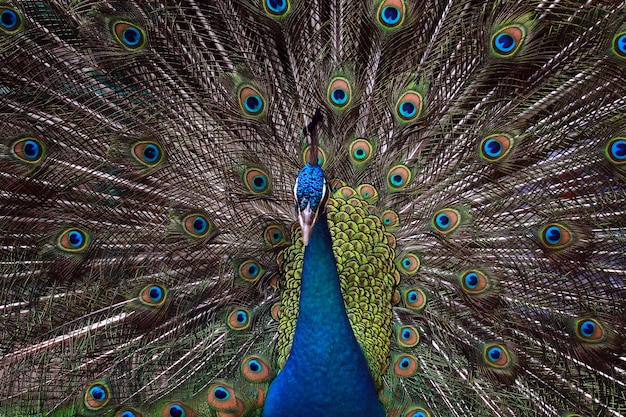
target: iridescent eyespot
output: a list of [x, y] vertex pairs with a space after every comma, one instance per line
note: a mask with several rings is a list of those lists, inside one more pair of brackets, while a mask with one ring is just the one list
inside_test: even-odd
[[80, 252], [86, 248], [89, 240], [89, 235], [83, 231], [77, 228], [70, 228], [63, 232], [59, 237], [57, 242], [57, 246], [61, 249], [68, 252]]
[[382, 222], [386, 229], [387, 230], [389, 230], [399, 226], [400, 223], [398, 214], [394, 211], [390, 210], [386, 210], [382, 212], [381, 217]]
[[511, 366], [512, 362], [512, 358], [509, 353], [507, 349], [503, 346], [499, 344], [492, 344], [486, 345], [483, 349], [485, 363], [490, 366], [496, 368], [507, 368]]
[[426, 295], [422, 290], [417, 288], [413, 288], [408, 290], [403, 293], [403, 298], [405, 306], [413, 310], [418, 311], [424, 308], [426, 304]]
[[362, 184], [357, 187], [356, 191], [361, 197], [364, 200], [371, 204], [375, 204], [378, 198], [378, 193], [376, 189], [372, 185], [368, 184]]
[[327, 99], [330, 105], [336, 109], [342, 109], [349, 105], [351, 101], [352, 97], [352, 92], [351, 87], [347, 79], [342, 77], [334, 77], [331, 81], [327, 90]]
[[31, 164], [37, 164], [42, 160], [45, 153], [45, 149], [42, 143], [37, 139], [31, 137], [20, 139], [13, 143], [12, 148], [12, 154], [21, 161]]
[[459, 278], [460, 284], [462, 289], [465, 293], [473, 295], [482, 293], [488, 288], [489, 282], [487, 276], [481, 272], [477, 270], [471, 270], [462, 274]]
[[623, 58], [626, 58], [626, 32], [622, 32], [617, 34], [614, 38], [613, 43], [613, 49], [615, 53], [619, 56]]
[[[317, 165], [323, 168], [325, 167], [326, 157], [326, 156], [324, 152], [321, 148], [317, 147]], [[310, 162], [311, 158], [311, 147], [307, 146], [303, 155], [303, 161], [305, 164]]]
[[556, 223], [550, 223], [544, 227], [540, 232], [540, 239], [543, 246], [548, 249], [561, 249], [567, 246], [572, 242], [573, 236], [569, 229], [563, 225]]
[[418, 344], [420, 339], [419, 334], [416, 328], [412, 326], [402, 326], [396, 328], [396, 339], [399, 345], [403, 347], [413, 347]]
[[23, 26], [22, 18], [21, 17], [16, 10], [9, 8], [5, 6], [0, 6], [0, 29], [7, 33], [14, 33], [21, 29]]
[[585, 318], [575, 321], [576, 335], [580, 341], [588, 343], [598, 343], [603, 342], [606, 338], [606, 333], [603, 326], [598, 320], [590, 318]]
[[149, 167], [154, 167], [160, 164], [163, 160], [165, 155], [161, 147], [157, 142], [149, 141], [141, 141], [143, 142], [138, 142], [132, 145], [132, 154], [135, 159], [142, 164]]
[[513, 143], [513, 139], [507, 135], [503, 134], [495, 134], [485, 137], [480, 144], [480, 156], [489, 162], [496, 162], [502, 160], [509, 152]]
[[142, 417], [142, 415], [135, 410], [131, 409], [123, 409], [118, 412], [115, 417]]
[[99, 382], [93, 384], [86, 390], [84, 399], [84, 403], [86, 407], [92, 410], [96, 410], [100, 409], [106, 405], [110, 399], [110, 395], [109, 388], [103, 383]]
[[621, 165], [626, 164], [626, 138], [622, 137], [617, 137], [610, 140], [607, 145], [606, 150], [606, 154], [609, 160], [613, 163], [617, 165]]
[[364, 139], [357, 139], [352, 142], [349, 147], [349, 153], [351, 160], [354, 164], [359, 165], [363, 164], [371, 159], [373, 152], [373, 146], [368, 140]]
[[256, 356], [252, 356], [245, 359], [242, 363], [242, 372], [245, 378], [252, 382], [262, 382], [266, 380], [272, 376], [272, 371], [264, 360]]
[[213, 385], [209, 387], [208, 392], [208, 402], [210, 407], [214, 409], [219, 411], [232, 410], [237, 406], [237, 399], [233, 388], [225, 384], [219, 383]]
[[352, 188], [347, 186], [343, 186], [336, 191], [337, 196], [346, 200], [350, 198], [355, 195], [356, 191]]
[[263, 5], [266, 12], [270, 15], [274, 17], [284, 17], [288, 13], [290, 6], [288, 0], [264, 0]]
[[202, 214], [196, 213], [185, 216], [182, 220], [183, 229], [187, 234], [194, 238], [203, 238], [207, 236], [212, 230], [212, 225], [207, 218]]
[[450, 233], [457, 228], [460, 223], [461, 217], [460, 213], [456, 210], [451, 208], [446, 208], [440, 210], [436, 212], [433, 218], [433, 225], [436, 230], [444, 234]]
[[142, 289], [139, 295], [139, 301], [143, 304], [152, 307], [162, 306], [166, 299], [167, 291], [162, 285], [152, 284], [147, 286]]
[[404, 355], [398, 355], [395, 359], [393, 369], [394, 375], [401, 377], [409, 377], [414, 376], [418, 368], [417, 361], [414, 356], [406, 354]]
[[280, 225], [273, 224], [266, 227], [263, 233], [264, 240], [266, 244], [272, 247], [277, 247], [287, 243], [286, 235], [283, 229]]
[[331, 179], [328, 183], [332, 193], [336, 193], [340, 188], [346, 186], [345, 182], [337, 178], [333, 178], [335, 179]]
[[252, 117], [259, 117], [263, 115], [265, 108], [265, 102], [261, 94], [255, 88], [246, 85], [240, 88], [238, 94], [239, 100], [239, 104], [245, 115]]
[[421, 94], [413, 90], [409, 90], [402, 95], [398, 100], [395, 107], [397, 117], [403, 122], [411, 122], [417, 119], [421, 112], [422, 108], [422, 104], [423, 100]]
[[418, 408], [413, 408], [406, 412], [405, 412], [404, 416], [407, 417], [430, 417], [431, 415], [429, 411], [421, 407], [416, 407]]
[[193, 416], [193, 412], [190, 411], [187, 406], [186, 406], [181, 403], [177, 402], [175, 403], [171, 403], [167, 404], [162, 408], [161, 413], [161, 417], [186, 417]]
[[499, 56], [506, 57], [514, 55], [519, 49], [523, 43], [525, 36], [525, 30], [523, 26], [517, 25], [511, 25], [500, 30], [493, 35], [491, 39], [491, 48], [494, 53]]
[[396, 28], [403, 24], [405, 16], [405, 6], [403, 0], [384, 0], [378, 8], [377, 19], [379, 23], [383, 28], [390, 29]]
[[254, 260], [247, 260], [239, 265], [238, 269], [237, 267], [238, 276], [243, 279], [250, 282], [255, 282], [264, 273], [264, 269]]
[[243, 309], [236, 309], [229, 314], [228, 320], [228, 324], [231, 329], [236, 330], [240, 330], [247, 329], [250, 325], [251, 320], [250, 319], [250, 314], [247, 310]]
[[403, 272], [408, 275], [413, 275], [417, 273], [420, 267], [420, 261], [418, 257], [414, 254], [407, 254], [396, 261], [398, 268]]
[[113, 30], [119, 42], [128, 49], [135, 51], [143, 48], [146, 44], [146, 36], [143, 30], [134, 24], [122, 21], [113, 23]]
[[245, 171], [243, 178], [244, 182], [249, 191], [255, 194], [268, 194], [271, 188], [270, 178], [268, 174], [262, 170], [258, 168], [250, 168]]
[[391, 190], [400, 190], [406, 187], [409, 183], [411, 179], [411, 171], [404, 165], [396, 165], [390, 169], [387, 175], [387, 183]]

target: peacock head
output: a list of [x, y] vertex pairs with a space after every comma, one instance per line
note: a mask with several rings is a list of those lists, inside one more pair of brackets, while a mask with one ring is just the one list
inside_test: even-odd
[[323, 211], [330, 194], [330, 189], [328, 185], [323, 171], [320, 166], [316, 165], [306, 164], [300, 171], [297, 177], [294, 187], [294, 194], [296, 201], [295, 205], [302, 233], [304, 245], [308, 245], [309, 239], [319, 216]]

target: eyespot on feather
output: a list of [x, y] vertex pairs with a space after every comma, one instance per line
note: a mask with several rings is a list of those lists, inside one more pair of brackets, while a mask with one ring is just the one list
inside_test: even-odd
[[337, 110], [341, 110], [348, 106], [352, 99], [352, 89], [349, 82], [346, 78], [342, 77], [335, 77], [330, 81], [327, 91], [327, 101], [333, 108]]
[[195, 417], [194, 413], [189, 407], [184, 404], [180, 402], [172, 402], [165, 405], [161, 410], [161, 417]]
[[[325, 166], [326, 160], [326, 155], [324, 151], [319, 147], [317, 147], [317, 164], [322, 168], [326, 167]], [[305, 164], [309, 162], [310, 161], [311, 151], [311, 146], [307, 146], [303, 154], [303, 163]]]
[[420, 338], [417, 329], [413, 326], [406, 325], [402, 326], [396, 326], [396, 341], [400, 346], [408, 348], [416, 346], [419, 342]]
[[45, 148], [41, 141], [35, 138], [29, 137], [19, 139], [12, 144], [11, 148], [11, 152], [19, 161], [31, 164], [38, 164], [44, 158], [45, 152]]
[[100, 410], [109, 402], [110, 398], [110, 391], [108, 387], [105, 383], [100, 382], [96, 382], [88, 387], [85, 393], [84, 399], [84, 403], [87, 408], [91, 410]]
[[424, 408], [420, 407], [410, 409], [403, 414], [403, 417], [431, 417], [431, 413], [429, 411]]
[[23, 21], [22, 17], [18, 11], [14, 9], [4, 5], [0, 5], [0, 29], [4, 32], [9, 34], [13, 34], [23, 29]]
[[364, 200], [371, 204], [375, 204], [378, 199], [378, 193], [376, 189], [370, 184], [362, 184], [357, 187], [356, 191], [360, 196]]
[[250, 282], [254, 282], [258, 280], [263, 274], [264, 270], [259, 263], [255, 260], [250, 259], [243, 262], [237, 267], [238, 276], [246, 281]]
[[575, 321], [575, 337], [582, 342], [590, 344], [597, 344], [606, 341], [607, 337], [607, 333], [603, 325], [598, 320], [591, 318], [583, 318]]
[[425, 294], [421, 289], [415, 288], [411, 288], [403, 292], [403, 300], [406, 307], [416, 311], [420, 311], [424, 308], [426, 304], [427, 298]]
[[418, 256], [414, 254], [410, 253], [396, 260], [396, 264], [399, 270], [404, 273], [408, 275], [413, 275], [419, 271], [420, 265], [420, 260]]
[[514, 142], [510, 136], [503, 134], [493, 134], [495, 135], [490, 135], [484, 138], [480, 143], [479, 151], [480, 157], [488, 162], [499, 162], [507, 156]]
[[282, 226], [275, 224], [271, 224], [264, 229], [263, 236], [265, 243], [272, 248], [281, 246], [287, 242], [286, 234]]
[[245, 85], [240, 87], [238, 92], [239, 104], [241, 109], [246, 116], [257, 118], [263, 116], [265, 109], [265, 101], [260, 92], [251, 86]]
[[143, 415], [136, 410], [131, 408], [126, 408], [119, 411], [118, 411], [115, 417], [143, 417]]
[[572, 243], [573, 239], [573, 234], [568, 228], [561, 224], [557, 223], [549, 223], [540, 230], [540, 242], [546, 249], [555, 250], [563, 249]]
[[128, 22], [122, 21], [115, 21], [112, 26], [113, 32], [118, 41], [128, 50], [135, 51], [142, 49], [146, 46], [146, 35], [143, 29], [138, 26]]
[[216, 383], [218, 384], [211, 385], [208, 390], [208, 397], [207, 399], [210, 407], [218, 411], [234, 411], [237, 407], [237, 398], [232, 387], [222, 383]]
[[76, 228], [70, 228], [61, 233], [57, 241], [57, 246], [62, 250], [68, 252], [81, 252], [86, 248], [89, 241], [89, 235], [85, 232], [80, 229]]
[[243, 179], [244, 183], [248, 190], [254, 194], [260, 195], [261, 194], [269, 194], [271, 187], [271, 183], [269, 175], [264, 171], [259, 168], [248, 168], [244, 173]]
[[409, 90], [400, 97], [396, 103], [395, 110], [396, 116], [403, 122], [411, 122], [417, 119], [421, 113], [423, 100], [422, 95], [418, 92], [413, 90]]
[[355, 165], [360, 166], [368, 162], [371, 158], [373, 154], [373, 146], [367, 139], [360, 138], [351, 142], [349, 146], [349, 155], [351, 160]]
[[190, 236], [194, 238], [203, 238], [210, 234], [212, 230], [212, 225], [206, 217], [202, 214], [198, 213], [194, 213], [186, 216], [182, 219], [183, 230]]
[[501, 57], [509, 57], [515, 55], [523, 44], [526, 34], [526, 29], [520, 25], [511, 25], [501, 29], [492, 36], [491, 41], [491, 49], [494, 54]]
[[249, 311], [243, 308], [239, 308], [234, 310], [229, 314], [227, 323], [231, 329], [236, 330], [243, 330], [247, 329], [250, 325], [251, 321], [251, 316]]
[[608, 159], [612, 163], [616, 165], [622, 165], [626, 164], [626, 137], [615, 137], [610, 140], [607, 144], [605, 150], [605, 154]]
[[621, 32], [617, 34], [616, 34], [614, 38], [613, 39], [613, 50], [616, 55], [622, 58], [626, 58], [626, 32]]
[[456, 210], [451, 208], [443, 208], [445, 209], [438, 210], [433, 217], [432, 225], [435, 229], [441, 233], [446, 234], [450, 233], [457, 228], [460, 223], [461, 217], [460, 213]]
[[152, 307], [156, 307], [160, 306], [164, 304], [167, 296], [167, 289], [159, 284], [151, 284], [146, 286], [140, 291], [139, 296], [139, 301], [143, 304]]
[[405, 8], [404, 1], [400, 0], [386, 0], [381, 2], [377, 12], [377, 20], [383, 29], [394, 29], [400, 27], [404, 21], [406, 12]]
[[404, 165], [396, 165], [390, 169], [387, 175], [387, 183], [391, 191], [395, 191], [404, 189], [409, 183], [411, 179], [411, 171]]
[[131, 146], [131, 152], [134, 158], [140, 163], [150, 168], [158, 166], [159, 164], [163, 162], [165, 155], [161, 147], [157, 142], [151, 141], [143, 141], [135, 143]]
[[503, 345], [497, 344], [490, 344], [484, 346], [483, 351], [483, 357], [485, 364], [491, 367], [501, 369], [505, 369], [510, 368], [513, 364], [513, 359], [510, 353]]
[[406, 354], [401, 355], [397, 355], [393, 363], [393, 372], [396, 376], [404, 378], [413, 376], [417, 372], [418, 366], [416, 358], [414, 356]]
[[273, 374], [272, 370], [265, 360], [257, 356], [250, 356], [245, 359], [242, 363], [241, 369], [242, 373], [246, 379], [252, 382], [263, 382], [269, 379]]
[[459, 283], [461, 288], [466, 294], [473, 295], [481, 294], [487, 290], [489, 286], [489, 280], [487, 276], [480, 271], [476, 270], [470, 270], [463, 273], [459, 278]]
[[263, 6], [267, 14], [275, 18], [283, 18], [289, 13], [290, 9], [290, 2], [287, 0], [263, 0]]

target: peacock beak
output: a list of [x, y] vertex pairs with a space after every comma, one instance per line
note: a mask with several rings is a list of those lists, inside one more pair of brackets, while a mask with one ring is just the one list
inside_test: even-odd
[[310, 206], [308, 203], [304, 210], [299, 211], [298, 216], [299, 221], [302, 233], [303, 241], [304, 245], [307, 246], [314, 227], [315, 223], [317, 219], [317, 211], [313, 211]]

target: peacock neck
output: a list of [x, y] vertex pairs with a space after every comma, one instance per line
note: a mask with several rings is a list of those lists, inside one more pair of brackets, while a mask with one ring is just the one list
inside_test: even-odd
[[299, 312], [292, 347], [284, 368], [270, 386], [263, 413], [264, 417], [291, 416], [331, 416], [354, 415], [379, 417], [385, 414], [377, 395], [375, 384], [369, 370], [365, 356], [352, 331], [345, 309], [326, 215], [321, 213], [315, 226], [304, 254]]

